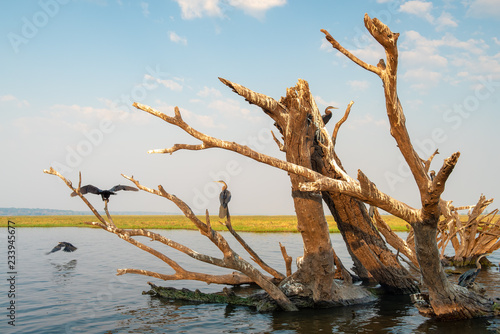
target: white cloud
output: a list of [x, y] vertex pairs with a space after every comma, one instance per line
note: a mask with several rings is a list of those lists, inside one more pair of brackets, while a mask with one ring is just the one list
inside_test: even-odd
[[[182, 85], [177, 82], [173, 80], [167, 79], [162, 79], [156, 78], [148, 74], [145, 74], [144, 77], [145, 81], [148, 80], [158, 83], [169, 89], [173, 91], [182, 91], [183, 87]], [[145, 86], [147, 89], [149, 85]]]
[[146, 17], [148, 17], [150, 13], [149, 10], [149, 4], [146, 2], [142, 2], [141, 1], [140, 6], [142, 10], [142, 14]]
[[205, 16], [216, 17], [224, 17], [221, 6], [228, 6], [242, 10], [247, 14], [256, 17], [262, 17], [266, 11], [272, 8], [285, 5], [287, 0], [223, 0], [225, 1], [217, 0], [175, 0], [179, 5], [181, 9], [181, 15], [183, 19], [189, 19], [200, 18]]
[[500, 18], [500, 6], [498, 0], [473, 0], [470, 4], [467, 14], [469, 16], [478, 18], [489, 17]]
[[427, 39], [415, 31], [408, 31], [403, 35], [404, 38], [401, 44], [400, 59], [406, 63], [413, 66], [438, 67], [445, 68], [448, 64], [448, 60], [440, 54], [438, 48], [440, 44], [435, 41]]
[[399, 10], [402, 12], [415, 15], [423, 18], [432, 23], [434, 21], [434, 17], [430, 13], [434, 5], [430, 2], [416, 0], [412, 0], [402, 4]]
[[189, 19], [200, 18], [204, 16], [218, 17], [222, 17], [222, 11], [219, 5], [219, 0], [175, 0], [181, 8], [181, 15], [183, 19]]
[[409, 31], [404, 34], [404, 39], [401, 43], [401, 48], [400, 55], [402, 60], [409, 66], [414, 66], [430, 68], [439, 68], [444, 71], [450, 64], [454, 66], [461, 67], [466, 62], [473, 58], [477, 59], [478, 56], [483, 55], [489, 47], [485, 41], [480, 39], [471, 39], [464, 41], [457, 39], [454, 35], [447, 33], [439, 39], [428, 39], [421, 35], [415, 31]]
[[[385, 53], [382, 47], [372, 38], [369, 42], [368, 42], [361, 48], [353, 49], [349, 49], [350, 52], [358, 58], [367, 63], [377, 64], [380, 59], [385, 58]], [[341, 58], [346, 62], [348, 61], [344, 55], [339, 52], [336, 55]], [[334, 50], [332, 46], [330, 45], [330, 49]]]
[[282, 6], [286, 4], [286, 0], [228, 0], [228, 4], [236, 8], [241, 9], [246, 13], [252, 16], [257, 17], [262, 17], [266, 11], [274, 7]]
[[167, 34], [169, 34], [169, 38], [172, 42], [181, 44], [186, 45], [187, 45], [187, 39], [176, 34], [175, 32], [171, 31]]
[[495, 44], [500, 45], [500, 40], [496, 37], [494, 37], [492, 38], [495, 43]]
[[458, 24], [450, 13], [446, 12], [443, 12], [440, 17], [439, 16], [436, 20], [436, 28], [438, 31], [443, 29], [447, 27], [451, 27], [454, 28], [458, 27]]
[[402, 79], [408, 80], [411, 84], [411, 88], [421, 91], [427, 91], [431, 88], [435, 87], [439, 83], [442, 78], [442, 73], [434, 71], [424, 68], [419, 68], [417, 69], [411, 69], [407, 71], [402, 75]]
[[433, 11], [434, 7], [432, 2], [421, 1], [417, 0], [413, 0], [402, 4], [399, 9], [399, 11], [405, 13], [417, 16], [424, 19], [428, 22], [436, 26], [436, 30], [440, 31], [446, 28], [456, 28], [458, 24], [455, 18], [448, 12], [443, 11], [440, 16], [436, 18], [431, 12]]
[[30, 105], [28, 101], [24, 100], [21, 100], [14, 96], [10, 94], [6, 95], [0, 96], [0, 102], [12, 103], [16, 105], [16, 106], [20, 108], [22, 107], [26, 107]]

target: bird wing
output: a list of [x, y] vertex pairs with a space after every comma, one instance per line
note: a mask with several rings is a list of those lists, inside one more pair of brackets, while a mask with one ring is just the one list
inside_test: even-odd
[[138, 191], [138, 189], [134, 187], [123, 185], [117, 185], [110, 189], [111, 192], [120, 191], [118, 190], [133, 191]]
[[64, 244], [60, 243], [58, 245], [54, 247], [51, 251], [46, 254], [48, 254], [58, 251], [64, 246], [62, 245]]
[[231, 194], [229, 190], [223, 190], [220, 194], [219, 198], [220, 200], [220, 204], [225, 207], [226, 207], [228, 203], [231, 199]]
[[479, 270], [477, 269], [470, 269], [461, 275], [458, 280], [458, 285], [465, 287], [470, 283], [474, 282], [475, 279], [479, 272]]
[[[98, 188], [94, 186], [89, 184], [90, 185], [86, 185], [80, 188], [80, 191], [82, 195], [84, 194], [91, 193], [96, 194], [100, 194], [102, 191]], [[73, 197], [77, 195], [77, 194], [75, 191], [71, 193], [70, 196]]]
[[465, 280], [466, 273], [464, 273], [461, 275], [460, 276], [458, 280], [458, 285], [461, 286], [465, 286], [464, 282]]
[[63, 251], [66, 252], [72, 252], [78, 249], [76, 248], [78, 247], [76, 247], [70, 243], [68, 242], [64, 242], [63, 244], [64, 246]]

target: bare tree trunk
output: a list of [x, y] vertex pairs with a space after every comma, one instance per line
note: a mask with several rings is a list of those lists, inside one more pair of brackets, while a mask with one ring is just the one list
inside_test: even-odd
[[[376, 280], [387, 292], [398, 294], [409, 294], [418, 292], [419, 288], [415, 279], [410, 274], [398, 261], [396, 257], [388, 248], [373, 224], [363, 203], [353, 197], [337, 192], [322, 191], [322, 196], [334, 218], [346, 244], [348, 250], [354, 262], [354, 271], [361, 278], [365, 280]], [[341, 124], [346, 120], [352, 105], [351, 101], [343, 118], [337, 123], [331, 140], [324, 135], [315, 147], [313, 169], [324, 175], [336, 179], [343, 177], [336, 172], [337, 168], [331, 165], [331, 161], [335, 161], [338, 167], [343, 169], [340, 160], [336, 154], [334, 145], [337, 138], [337, 134]], [[323, 123], [318, 124], [323, 128]]]
[[[311, 297], [316, 304], [329, 304], [333, 302], [351, 303], [355, 299], [362, 299], [368, 296], [356, 287], [346, 283], [343, 288], [345, 291], [343, 299], [348, 295], [347, 291], [352, 289], [352, 294], [345, 300], [336, 300], [340, 287], [334, 282], [335, 270], [335, 256], [326, 219], [324, 215], [321, 192], [304, 192], [299, 190], [299, 185], [308, 180], [301, 175], [289, 174], [292, 186], [292, 196], [296, 213], [298, 230], [301, 234], [304, 247], [304, 253], [298, 270], [281, 285], [287, 287], [288, 295], [296, 292], [297, 283], [301, 288], [301, 295]], [[287, 95], [279, 101], [288, 112], [287, 122], [282, 122], [278, 119], [277, 126], [282, 132], [287, 161], [311, 169], [312, 167], [312, 159], [311, 154], [314, 144], [316, 128], [312, 124], [321, 116], [306, 81], [300, 79], [297, 85], [287, 90]], [[292, 290], [290, 282], [294, 282]]]
[[[351, 197], [336, 193], [328, 193], [324, 198], [327, 196], [332, 200], [325, 200], [337, 223], [337, 225], [353, 257], [357, 258], [373, 279], [381, 285], [386, 291], [396, 294], [410, 294], [420, 292], [416, 281], [404, 267], [398, 262], [396, 257], [388, 248], [372, 224], [366, 211], [364, 204]], [[362, 278], [363, 272], [356, 271], [356, 273]]]
[[470, 290], [457, 285], [453, 284], [447, 279], [442, 267], [439, 255], [439, 251], [436, 241], [437, 221], [430, 221], [412, 225], [414, 226], [416, 253], [420, 266], [424, 283], [428, 287], [429, 295], [429, 304], [422, 306], [418, 304], [419, 310], [423, 315], [430, 316], [444, 320], [449, 320], [470, 318], [484, 316], [490, 316], [493, 314], [492, 309], [493, 304], [491, 300]]
[[[423, 308], [418, 305], [422, 313], [444, 319], [467, 318], [494, 314], [491, 302], [479, 295], [452, 285], [447, 279], [441, 266], [436, 239], [438, 221], [441, 213], [441, 197], [447, 180], [454, 168], [460, 155], [458, 151], [444, 161], [443, 165], [434, 178], [429, 176], [429, 167], [434, 154], [426, 161], [419, 157], [412, 144], [406, 128], [403, 109], [397, 94], [397, 78], [398, 56], [397, 42], [399, 34], [393, 32], [385, 25], [376, 18], [372, 19], [365, 14], [365, 26], [374, 39], [385, 49], [386, 62], [382, 58], [376, 66], [365, 63], [340, 45], [327, 31], [322, 30], [333, 47], [357, 64], [363, 68], [376, 74], [381, 78], [383, 84], [386, 104], [386, 109], [391, 129], [391, 134], [396, 141], [399, 149], [410, 169], [419, 190], [422, 205], [422, 209], [404, 208], [398, 205], [389, 205], [377, 194], [375, 185], [368, 181], [365, 187], [366, 196], [371, 198], [368, 203], [379, 207], [383, 206], [390, 207], [388, 211], [397, 215], [411, 224], [414, 230], [417, 257], [425, 284], [429, 291], [429, 303]], [[328, 191], [328, 187], [322, 187], [316, 182], [316, 186], [307, 186], [311, 190], [321, 188]], [[378, 205], [372, 202], [377, 196], [382, 200]], [[364, 183], [367, 176], [361, 175], [357, 178]]]

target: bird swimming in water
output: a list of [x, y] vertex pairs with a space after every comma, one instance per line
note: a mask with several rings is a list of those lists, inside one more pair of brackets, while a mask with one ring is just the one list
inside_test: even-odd
[[47, 255], [58, 251], [62, 249], [65, 252], [73, 252], [78, 249], [77, 248], [77, 247], [68, 242], [59, 242], [58, 245], [53, 248], [50, 252], [46, 253]]
[[220, 180], [221, 181], [216, 181], [214, 182], [222, 183], [223, 187], [219, 197], [220, 201], [219, 218], [222, 218], [229, 217], [228, 203], [231, 199], [231, 194], [229, 190], [227, 190], [227, 185], [224, 181]]
[[486, 256], [491, 254], [487, 253], [487, 254], [480, 255], [476, 261], [476, 269], [471, 269], [467, 271], [460, 276], [458, 280], [458, 285], [463, 286], [461, 287], [466, 287], [470, 284], [473, 283], [481, 270], [481, 267], [480, 260]]
[[[138, 189], [134, 187], [123, 185], [117, 185], [112, 188], [108, 190], [102, 190], [94, 186], [89, 184], [84, 186], [80, 188], [80, 192], [83, 194], [91, 193], [99, 195], [101, 195], [103, 201], [109, 201], [110, 196], [112, 195], [116, 195], [116, 191], [122, 190], [129, 191], [138, 191]], [[75, 191], [71, 193], [72, 198], [78, 194]]]

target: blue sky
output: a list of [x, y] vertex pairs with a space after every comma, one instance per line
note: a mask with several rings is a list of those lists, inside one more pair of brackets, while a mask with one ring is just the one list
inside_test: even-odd
[[[199, 152], [183, 151], [170, 155], [146, 154], [149, 149], [170, 147], [176, 143], [198, 143], [178, 129], [130, 106], [134, 100], [171, 114], [178, 105], [185, 120], [198, 130], [223, 139], [244, 143], [261, 152], [283, 158], [271, 136], [272, 124], [259, 108], [250, 105], [219, 82], [219, 76], [278, 99], [301, 78], [308, 81], [320, 109], [333, 105], [341, 109], [327, 127], [330, 132], [350, 101], [354, 101], [350, 117], [340, 130], [337, 142], [337, 151], [345, 168], [354, 177], [360, 168], [381, 190], [416, 207], [420, 207], [417, 190], [389, 132], [380, 79], [347, 60], [327, 44], [320, 29], [324, 29], [365, 62], [376, 64], [384, 52], [367, 34], [363, 24], [364, 13], [378, 18], [399, 34], [399, 95], [405, 111], [408, 129], [417, 149], [425, 160], [437, 147], [440, 152], [430, 168], [438, 170], [444, 159], [456, 151], [462, 152], [459, 163], [449, 181], [443, 197], [459, 206], [475, 204], [482, 193], [489, 198], [500, 196], [499, 170], [500, 72], [500, 6], [498, 0], [397, 1], [379, 0], [368, 1], [212, 0], [131, 1], [121, 0], [42, 0], [38, 1], [4, 1], [0, 6], [0, 45], [2, 52], [0, 91], [1, 185], [0, 206], [83, 210], [87, 207], [77, 198], [71, 198], [65, 183], [42, 172], [51, 165], [76, 184], [79, 170], [83, 175], [83, 184], [91, 183], [101, 188], [128, 183], [119, 174], [133, 175], [145, 185], [155, 188], [159, 184], [185, 201], [197, 212], [217, 212], [220, 185], [211, 181], [226, 178], [233, 196], [230, 206], [233, 214], [294, 214], [287, 173], [215, 148]], [[174, 204], [149, 194], [122, 192], [110, 201], [110, 210], [178, 212]], [[89, 199], [101, 209], [100, 197], [89, 195]], [[499, 207], [495, 201], [489, 209]]]

